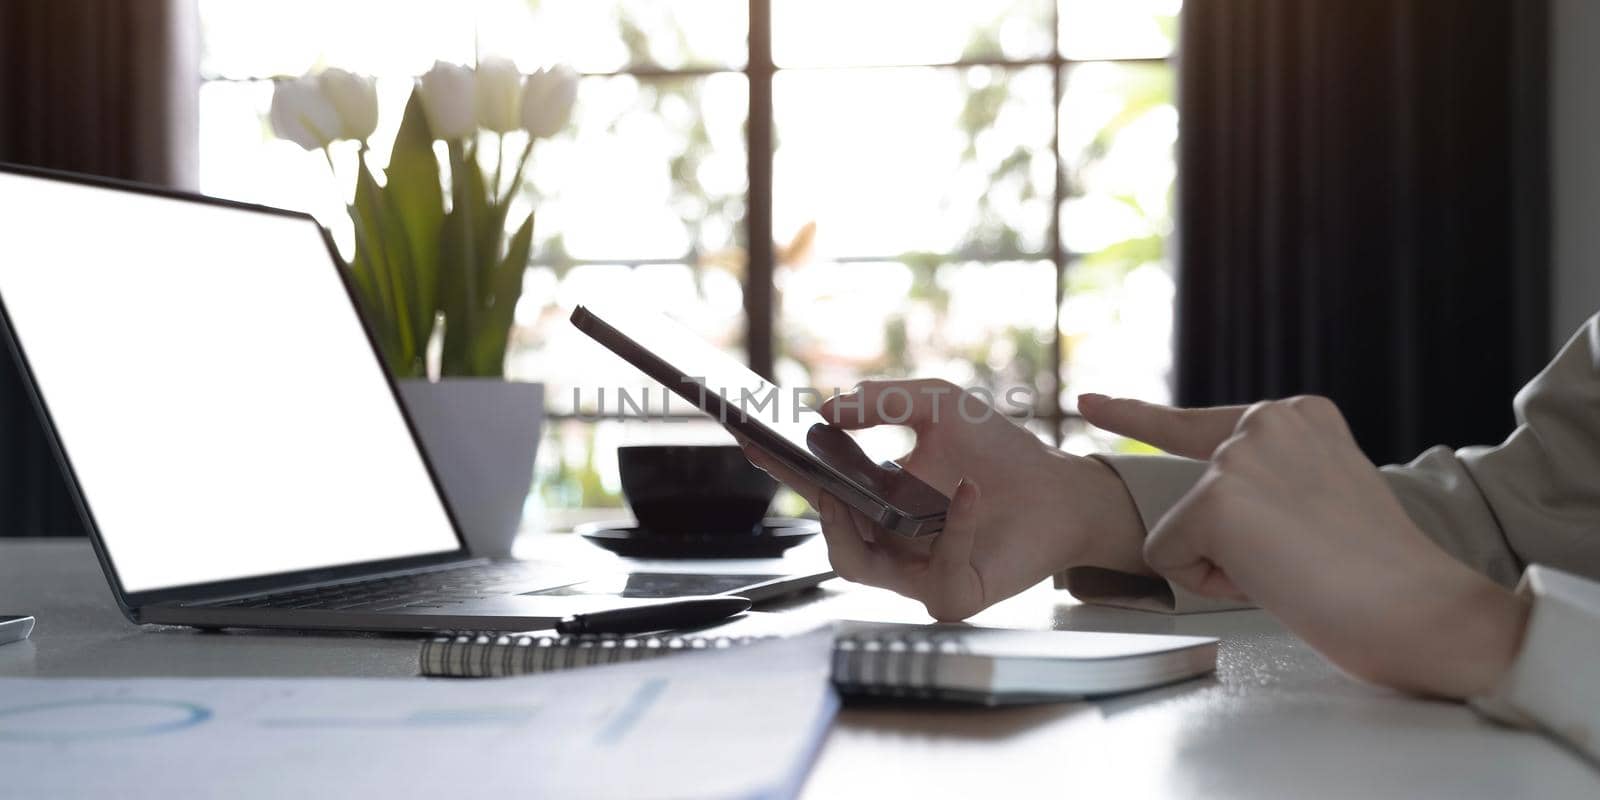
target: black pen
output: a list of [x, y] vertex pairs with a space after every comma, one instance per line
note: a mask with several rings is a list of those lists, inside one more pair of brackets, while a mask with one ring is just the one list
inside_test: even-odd
[[752, 607], [751, 600], [735, 596], [702, 596], [675, 599], [646, 605], [632, 606], [570, 616], [556, 623], [555, 630], [561, 634], [594, 634], [599, 633], [624, 634], [701, 626], [743, 613]]

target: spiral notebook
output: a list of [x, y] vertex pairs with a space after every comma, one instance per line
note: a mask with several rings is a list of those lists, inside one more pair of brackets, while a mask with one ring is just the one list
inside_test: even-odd
[[[1207, 674], [1215, 669], [1217, 640], [1205, 637], [1066, 631], [1028, 631], [953, 625], [913, 625], [843, 622], [836, 625], [831, 679], [842, 694], [938, 699], [990, 705], [1072, 699], [1145, 689]], [[758, 614], [696, 633], [641, 636], [560, 636], [548, 634], [469, 634], [439, 637], [425, 643], [421, 652], [421, 673], [428, 676], [489, 677], [531, 674], [733, 648], [795, 634], [792, 623]]]

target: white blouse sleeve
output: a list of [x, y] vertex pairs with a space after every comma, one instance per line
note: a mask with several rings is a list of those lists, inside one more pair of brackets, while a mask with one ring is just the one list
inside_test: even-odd
[[1600, 760], [1600, 669], [1600, 583], [1536, 564], [1526, 569], [1517, 591], [1533, 601], [1521, 648], [1505, 677], [1489, 695], [1472, 699], [1472, 706], [1492, 719], [1512, 725], [1539, 729], [1579, 750], [1591, 759]]

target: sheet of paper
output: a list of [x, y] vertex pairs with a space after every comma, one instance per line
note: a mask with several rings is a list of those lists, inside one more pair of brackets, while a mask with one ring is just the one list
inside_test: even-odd
[[754, 646], [535, 676], [498, 679], [0, 679], [0, 786], [7, 797], [474, 797], [787, 797], [797, 792], [837, 706], [828, 677], [832, 634], [824, 631]]

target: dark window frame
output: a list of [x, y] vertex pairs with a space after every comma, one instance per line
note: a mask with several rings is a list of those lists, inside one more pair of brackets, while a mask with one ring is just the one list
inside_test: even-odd
[[[813, 69], [809, 67], [779, 67], [772, 56], [772, 0], [748, 0], [748, 46], [745, 66], [697, 65], [670, 68], [647, 64], [631, 65], [612, 71], [584, 72], [583, 77], [630, 77], [641, 80], [674, 80], [724, 74], [743, 74], [749, 87], [746, 125], [747, 177], [744, 227], [747, 262], [743, 293], [747, 365], [754, 371], [772, 380], [777, 356], [777, 310], [774, 306], [773, 281], [776, 265], [772, 215], [775, 130], [773, 83], [779, 72]], [[895, 69], [959, 70], [978, 66], [1012, 70], [1043, 66], [1051, 68], [1052, 102], [1052, 129], [1049, 145], [1056, 162], [1047, 248], [1036, 256], [1053, 264], [1055, 279], [1050, 373], [1047, 385], [1051, 401], [1043, 414], [1012, 413], [1017, 419], [1034, 418], [1048, 425], [1054, 445], [1063, 444], [1069, 423], [1081, 417], [1061, 405], [1064, 349], [1060, 323], [1068, 272], [1087, 253], [1070, 250], [1063, 244], [1060, 226], [1061, 210], [1068, 198], [1060, 148], [1062, 107], [1068, 71], [1078, 64], [1096, 63], [1174, 65], [1174, 57], [1112, 57], [1077, 59], [1062, 55], [1060, 3], [1052, 2], [1050, 16], [1050, 50], [1047, 56], [1026, 58], [967, 58], [937, 63], [845, 65], [824, 69], [856, 70]], [[630, 268], [661, 264], [682, 264], [682, 257], [625, 260]], [[247, 82], [263, 79], [201, 75], [201, 82]], [[546, 417], [554, 421], [586, 418], [577, 412], [548, 412]], [[839, 260], [892, 260], [892, 256], [843, 255]], [[569, 265], [620, 263], [615, 260], [568, 259]]]
[[[748, 259], [744, 296], [748, 366], [768, 379], [774, 378], [776, 319], [772, 290], [775, 258], [772, 224], [774, 133], [772, 87], [775, 74], [785, 70], [772, 60], [771, 0], [749, 0], [749, 47], [745, 70], [749, 88], [749, 106], [746, 130], [748, 181], [745, 227]], [[1078, 414], [1063, 407], [1061, 397], [1064, 353], [1060, 309], [1065, 298], [1067, 272], [1083, 254], [1066, 249], [1060, 230], [1061, 209], [1068, 199], [1060, 149], [1061, 113], [1067, 72], [1075, 63], [1172, 64], [1171, 57], [1073, 59], [1063, 56], [1059, 2], [1052, 2], [1050, 18], [1051, 44], [1048, 56], [1022, 59], [990, 58], [963, 59], [937, 64], [862, 66], [854, 69], [894, 68], [959, 69], [980, 66], [1009, 69], [1043, 66], [1051, 67], [1052, 99], [1052, 131], [1049, 145], [1056, 163], [1047, 253], [1055, 272], [1050, 379], [1047, 383], [1051, 401], [1043, 420], [1048, 426], [1055, 446], [1064, 443], [1068, 421], [1080, 418]], [[713, 70], [682, 72], [663, 70], [656, 74], [676, 76], [735, 71]]]

